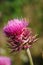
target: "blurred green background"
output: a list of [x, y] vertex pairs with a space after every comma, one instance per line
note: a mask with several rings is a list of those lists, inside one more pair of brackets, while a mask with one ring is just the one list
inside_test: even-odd
[[[0, 56], [3, 55], [3, 56], [7, 56], [11, 57], [12, 61], [12, 65], [29, 65], [28, 57], [26, 55], [25, 51], [22, 50], [21, 52], [15, 52], [11, 54], [8, 52], [10, 52], [10, 48], [9, 50], [6, 46], [7, 41], [6, 43], [6, 38], [3, 33], [3, 29], [2, 31], [4, 25], [8, 22], [8, 20], [15, 18], [26, 18], [29, 23], [30, 23], [29, 26], [30, 27], [34, 30], [35, 34], [39, 34], [39, 39], [35, 44], [34, 43], [30, 49], [33, 59], [34, 63], [34, 65], [43, 65], [43, 0], [0, 0]], [[18, 59], [19, 59], [19, 60], [18, 61]]]

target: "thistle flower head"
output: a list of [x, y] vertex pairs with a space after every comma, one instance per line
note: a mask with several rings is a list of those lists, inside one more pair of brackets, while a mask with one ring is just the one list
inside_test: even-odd
[[0, 65], [11, 65], [11, 59], [7, 57], [0, 56]]
[[28, 22], [27, 24], [26, 20], [22, 19], [23, 20], [14, 19], [7, 22], [9, 23], [4, 27], [4, 31], [7, 36], [9, 36], [14, 35], [12, 36], [16, 35], [20, 35], [22, 33], [22, 29], [26, 27], [27, 25], [28, 27]]
[[30, 47], [32, 43], [33, 42], [37, 39], [36, 38], [37, 35], [34, 36], [32, 31], [31, 28], [28, 28], [28, 22], [24, 19], [19, 19], [21, 20], [17, 19], [15, 19], [8, 21], [8, 24], [3, 28], [4, 32], [8, 38], [9, 45], [8, 43], [9, 47], [13, 50], [11, 51], [17, 51], [22, 49], [26, 49]]

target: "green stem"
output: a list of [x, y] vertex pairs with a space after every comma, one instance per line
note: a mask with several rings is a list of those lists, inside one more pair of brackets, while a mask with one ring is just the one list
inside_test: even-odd
[[29, 56], [30, 65], [34, 65], [33, 62], [31, 54], [29, 48], [28, 48], [26, 52], [27, 52], [28, 58]]

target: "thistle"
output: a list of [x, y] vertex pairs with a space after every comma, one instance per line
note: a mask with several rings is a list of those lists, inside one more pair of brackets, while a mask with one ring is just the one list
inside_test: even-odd
[[3, 30], [5, 34], [8, 38], [7, 42], [8, 41], [9, 42], [8, 45], [11, 50], [11, 52], [23, 50], [25, 50], [23, 49], [27, 50], [27, 54], [28, 54], [30, 60], [30, 64], [33, 65], [33, 63], [30, 51], [29, 52], [29, 48], [32, 46], [33, 42], [35, 42], [37, 39], [37, 35], [34, 35], [30, 27], [28, 27], [28, 23], [29, 24], [26, 20], [27, 19], [15, 19], [8, 21], [8, 23], [3, 29]]
[[5, 34], [8, 38], [8, 39], [9, 44], [8, 42], [9, 48], [11, 48], [13, 53], [13, 51], [19, 51], [20, 50], [29, 48], [33, 43], [34, 42], [38, 39], [37, 38], [36, 39], [37, 35], [33, 35], [33, 33], [31, 29], [31, 28], [28, 27], [28, 21], [27, 23], [26, 19], [14, 19], [7, 22], [9, 23], [3, 28], [3, 30]]
[[11, 65], [11, 59], [9, 57], [1, 56], [0, 57], [0, 65]]

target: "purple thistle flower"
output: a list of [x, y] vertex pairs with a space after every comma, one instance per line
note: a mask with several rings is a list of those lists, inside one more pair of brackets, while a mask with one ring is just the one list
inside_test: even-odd
[[37, 38], [37, 35], [33, 35], [33, 33], [31, 29], [32, 28], [28, 28], [28, 22], [24, 19], [19, 19], [21, 20], [17, 19], [15, 19], [8, 21], [8, 24], [3, 28], [4, 32], [8, 38], [8, 40], [9, 44], [8, 42], [9, 47], [12, 49], [12, 53], [14, 51], [22, 50], [20, 49], [25, 49], [29, 48], [32, 44], [32, 43], [36, 41], [37, 40], [36, 36]]
[[11, 59], [8, 57], [0, 56], [0, 65], [11, 65]]
[[8, 21], [8, 24], [4, 27], [4, 31], [7, 36], [9, 36], [14, 35], [12, 36], [17, 35], [18, 35], [22, 33], [22, 29], [26, 27], [27, 25], [28, 27], [28, 23], [23, 19], [21, 20], [16, 19]]

